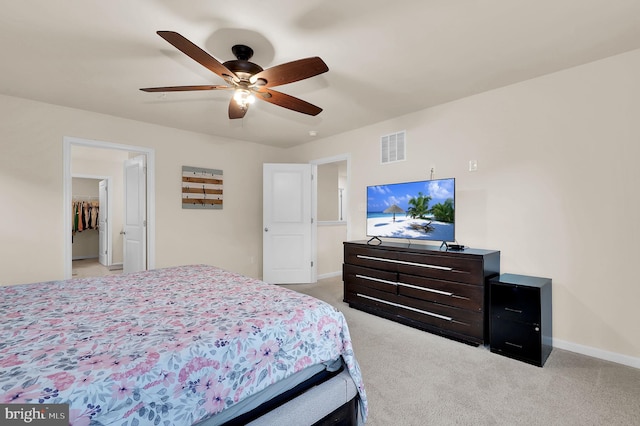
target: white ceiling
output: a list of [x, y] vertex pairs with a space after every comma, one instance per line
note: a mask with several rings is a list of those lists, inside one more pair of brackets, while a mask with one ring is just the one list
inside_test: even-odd
[[[283, 147], [309, 142], [311, 129], [321, 138], [506, 85], [628, 51], [640, 48], [640, 0], [253, 0], [233, 1], [197, 0], [0, 0], [0, 93], [152, 123], [209, 134]], [[233, 44], [247, 44], [256, 51], [251, 60], [265, 68], [305, 57], [320, 56], [330, 68], [326, 74], [276, 88], [325, 109], [316, 118], [257, 101], [242, 120], [228, 120], [227, 110], [231, 92], [217, 91], [158, 94], [139, 91], [143, 87], [206, 84], [225, 84], [223, 80], [170, 45], [155, 33], [158, 29], [178, 32], [223, 62], [234, 58], [230, 49]]]

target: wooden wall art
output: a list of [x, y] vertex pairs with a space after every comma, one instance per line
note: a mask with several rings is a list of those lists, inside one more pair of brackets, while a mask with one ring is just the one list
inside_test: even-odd
[[182, 209], [222, 209], [223, 205], [223, 171], [215, 169], [208, 169], [186, 166], [182, 166]]

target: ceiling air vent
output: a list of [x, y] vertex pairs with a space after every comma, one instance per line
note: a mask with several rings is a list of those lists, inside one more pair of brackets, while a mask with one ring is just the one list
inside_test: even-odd
[[406, 160], [406, 131], [396, 133], [382, 136], [381, 139], [381, 162], [382, 164]]

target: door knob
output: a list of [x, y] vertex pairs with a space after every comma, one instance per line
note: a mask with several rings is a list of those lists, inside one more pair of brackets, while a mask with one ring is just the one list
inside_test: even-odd
[[268, 232], [268, 228], [266, 226], [264, 229], [265, 232]]
[[125, 231], [121, 231], [120, 234], [120, 235], [124, 235], [127, 233]]

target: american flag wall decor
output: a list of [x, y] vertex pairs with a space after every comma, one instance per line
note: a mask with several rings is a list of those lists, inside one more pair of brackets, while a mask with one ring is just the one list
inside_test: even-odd
[[223, 171], [216, 169], [209, 169], [187, 166], [182, 166], [182, 209], [222, 209], [223, 205]]

